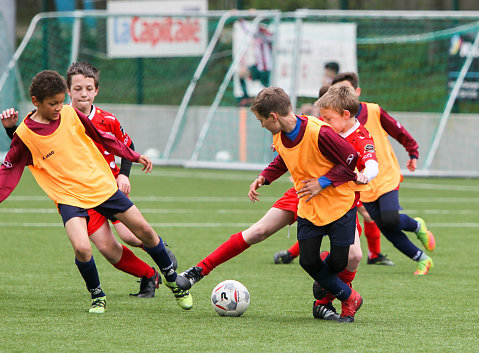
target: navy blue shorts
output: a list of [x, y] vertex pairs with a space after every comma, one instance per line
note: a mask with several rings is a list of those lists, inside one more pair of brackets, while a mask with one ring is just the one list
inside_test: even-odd
[[317, 226], [306, 219], [298, 217], [297, 222], [297, 240], [303, 240], [315, 237], [328, 235], [330, 239], [330, 244], [338, 246], [346, 246], [354, 244], [356, 225], [357, 211], [356, 207], [347, 212], [346, 214], [337, 220], [329, 224], [322, 226]]
[[[113, 222], [117, 220], [114, 216], [114, 214], [121, 213], [126, 211], [134, 205], [128, 197], [121, 191], [117, 189], [117, 192], [111, 196], [111, 197], [101, 204], [93, 208], [93, 209]], [[58, 208], [61, 215], [64, 224], [72, 218], [77, 217], [85, 217], [89, 223], [89, 218], [88, 213], [86, 209], [74, 206], [63, 204], [58, 204]]]

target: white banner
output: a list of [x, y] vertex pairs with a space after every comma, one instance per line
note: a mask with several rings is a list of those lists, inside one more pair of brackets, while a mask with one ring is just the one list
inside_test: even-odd
[[[357, 72], [356, 31], [356, 23], [302, 23], [302, 40], [298, 60], [299, 66], [297, 70], [297, 96], [310, 97], [318, 97], [318, 93], [321, 86], [330, 83], [332, 77], [338, 72], [352, 71]], [[279, 36], [276, 42], [278, 46], [274, 63], [274, 78], [277, 86], [282, 87], [289, 95], [292, 85], [293, 64], [296, 30], [294, 23], [281, 23], [279, 27]], [[244, 97], [244, 90], [242, 84], [247, 87], [247, 95], [252, 98], [264, 87], [264, 83], [251, 74], [250, 70], [259, 64], [258, 56], [254, 54], [259, 41], [255, 38], [250, 46], [246, 55], [243, 59], [241, 67], [235, 78], [235, 96]], [[235, 24], [233, 33], [234, 47], [233, 54], [238, 54], [238, 49], [245, 40], [246, 26], [239, 21]], [[246, 67], [249, 75], [243, 74]], [[271, 32], [273, 27], [269, 26], [267, 30]]]
[[[107, 52], [109, 57], [167, 57], [190, 56], [199, 56], [203, 54], [206, 48], [208, 40], [207, 19], [198, 17], [170, 17], [160, 16], [156, 17], [148, 16], [143, 17], [133, 16], [113, 17], [108, 19], [107, 30]], [[203, 13], [207, 11], [207, 0], [182, 0], [170, 1], [165, 0], [161, 1], [108, 1], [107, 10], [116, 14], [130, 13], [151, 15], [156, 13], [179, 14], [186, 12], [190, 13], [194, 12]]]

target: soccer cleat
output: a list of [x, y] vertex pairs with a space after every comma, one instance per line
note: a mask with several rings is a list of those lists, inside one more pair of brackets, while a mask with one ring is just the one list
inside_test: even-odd
[[435, 238], [432, 232], [428, 230], [425, 222], [422, 218], [416, 217], [417, 218], [413, 218], [420, 224], [420, 227], [416, 234], [418, 238], [422, 243], [424, 245], [425, 249], [429, 251], [433, 251], [435, 248]]
[[179, 288], [175, 282], [171, 282], [165, 281], [165, 285], [171, 290], [177, 302], [177, 303], [182, 309], [187, 310], [191, 309], [193, 305], [193, 299], [189, 291]]
[[203, 268], [198, 266], [194, 266], [178, 275], [176, 279], [176, 285], [180, 288], [184, 290], [187, 290], [191, 288], [196, 282], [200, 281], [203, 277], [202, 272]]
[[284, 250], [274, 254], [274, 263], [277, 264], [288, 264], [292, 262], [295, 258], [289, 251], [285, 250]]
[[386, 257], [388, 255], [384, 255], [381, 253], [379, 253], [377, 257], [373, 258], [369, 258], [368, 256], [367, 263], [368, 264], [379, 265], [394, 266], [394, 264], [391, 260]]
[[354, 289], [350, 289], [352, 290], [350, 297], [345, 300], [341, 302], [341, 315], [337, 320], [338, 322], [347, 323], [354, 322], [354, 318], [355, 314], [360, 308], [363, 302], [363, 298]]
[[141, 298], [153, 298], [155, 295], [155, 291], [159, 286], [162, 282], [161, 277], [156, 269], [154, 269], [154, 275], [150, 277], [142, 277], [140, 281], [140, 289], [138, 293], [134, 294], [130, 294], [130, 296], [135, 296]]
[[431, 258], [429, 256], [427, 259], [420, 261], [418, 261], [418, 265], [417, 269], [414, 273], [414, 275], [426, 275], [430, 269], [434, 268], [434, 264]]
[[105, 312], [106, 304], [106, 296], [100, 296], [102, 297], [97, 297], [93, 299], [92, 298], [92, 303], [90, 308], [88, 313], [101, 314]]
[[314, 301], [316, 302], [313, 302], [313, 317], [317, 319], [330, 320], [337, 320], [341, 317], [337, 314], [336, 310], [332, 304], [332, 303], [325, 305], [320, 304], [316, 305], [318, 301]]
[[313, 286], [313, 295], [315, 299], [320, 300], [321, 300], [325, 298], [328, 292], [325, 288], [324, 288], [316, 281], [314, 281]]

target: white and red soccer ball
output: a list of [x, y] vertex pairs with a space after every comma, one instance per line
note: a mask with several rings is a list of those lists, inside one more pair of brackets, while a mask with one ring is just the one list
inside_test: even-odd
[[247, 309], [250, 303], [250, 294], [245, 286], [236, 280], [227, 280], [220, 283], [212, 290], [211, 301], [213, 307], [218, 314], [222, 316], [228, 316], [233, 317], [242, 315]]

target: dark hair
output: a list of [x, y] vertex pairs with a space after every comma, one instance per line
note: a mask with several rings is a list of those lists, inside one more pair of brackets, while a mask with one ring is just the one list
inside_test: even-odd
[[94, 66], [88, 63], [82, 62], [76, 62], [72, 63], [67, 72], [67, 84], [69, 89], [71, 88], [72, 80], [72, 76], [79, 74], [89, 78], [94, 78], [95, 88], [99, 88], [100, 73], [98, 69]]
[[353, 72], [344, 72], [337, 75], [336, 75], [334, 79], [332, 80], [331, 85], [333, 85], [339, 82], [346, 81], [348, 81], [352, 85], [355, 90], [359, 87], [359, 79], [357, 74]]
[[269, 87], [262, 89], [254, 99], [251, 107], [251, 111], [263, 117], [268, 118], [271, 112], [275, 112], [282, 116], [287, 116], [292, 110], [291, 102], [289, 97], [282, 88], [276, 87]]
[[342, 114], [344, 110], [348, 110], [353, 118], [358, 112], [360, 103], [354, 89], [350, 86], [346, 84], [338, 84], [330, 87], [326, 93], [319, 99], [314, 103], [321, 109], [332, 109]]
[[51, 97], [60, 93], [65, 93], [67, 89], [65, 81], [61, 75], [55, 71], [49, 70], [38, 72], [32, 80], [30, 88], [30, 97], [36, 97], [41, 103], [46, 97]]
[[330, 85], [324, 85], [320, 87], [318, 98], [320, 98], [327, 92], [330, 87]]
[[325, 68], [335, 72], [336, 73], [340, 72], [339, 71], [339, 64], [336, 62], [329, 62], [325, 64]]

